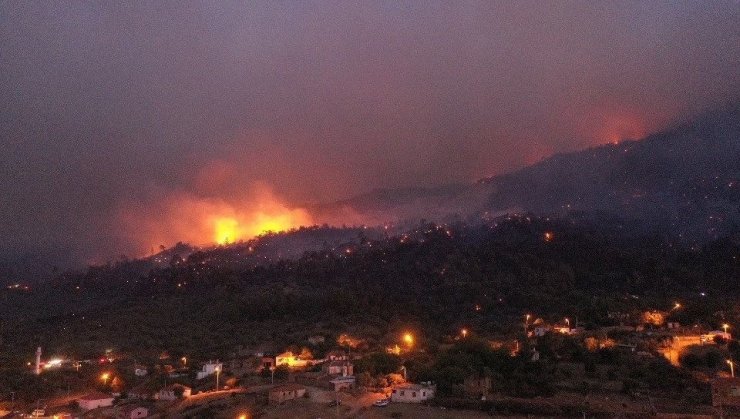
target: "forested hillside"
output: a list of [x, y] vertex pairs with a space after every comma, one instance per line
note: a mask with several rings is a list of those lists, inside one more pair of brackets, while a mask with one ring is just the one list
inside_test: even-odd
[[467, 325], [491, 334], [511, 332], [519, 327], [522, 313], [533, 312], [545, 318], [578, 317], [584, 326], [611, 324], [607, 312], [669, 308], [677, 298], [686, 302], [686, 309], [676, 314], [681, 321], [700, 321], [713, 326], [722, 320], [716, 315], [737, 316], [737, 280], [740, 276], [740, 248], [737, 236], [715, 241], [700, 249], [691, 250], [655, 236], [647, 237], [631, 233], [630, 226], [605, 219], [597, 221], [578, 219], [542, 219], [531, 216], [507, 216], [483, 225], [421, 225], [405, 234], [385, 239], [369, 239], [360, 234], [354, 241], [333, 248], [309, 252], [299, 258], [256, 265], [232, 263], [245, 250], [239, 245], [198, 252], [171, 264], [142, 273], [140, 261], [125, 261], [114, 265], [90, 268], [85, 274], [68, 274], [30, 289], [6, 289], [2, 291], [2, 342], [4, 355], [27, 357], [37, 345], [81, 356], [107, 345], [131, 351], [173, 348], [206, 356], [240, 345], [274, 344], [277, 348], [319, 332], [334, 334], [351, 331], [378, 345], [399, 328], [414, 327], [433, 339]]

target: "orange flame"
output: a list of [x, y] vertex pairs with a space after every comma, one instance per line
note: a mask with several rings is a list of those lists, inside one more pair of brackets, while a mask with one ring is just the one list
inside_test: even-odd
[[154, 203], [129, 205], [121, 211], [118, 218], [124, 238], [135, 246], [137, 253], [144, 253], [160, 245], [171, 245], [180, 241], [197, 245], [214, 243], [219, 244], [233, 243], [270, 232], [280, 232], [303, 226], [312, 225], [312, 218], [306, 210], [301, 208], [292, 208], [282, 201], [267, 187], [258, 185], [248, 192], [249, 198], [228, 200], [200, 197], [185, 193], [172, 194]]
[[217, 244], [227, 244], [231, 239], [232, 241], [239, 236], [238, 229], [239, 228], [238, 221], [233, 218], [229, 217], [219, 218], [215, 220], [215, 234], [214, 239]]

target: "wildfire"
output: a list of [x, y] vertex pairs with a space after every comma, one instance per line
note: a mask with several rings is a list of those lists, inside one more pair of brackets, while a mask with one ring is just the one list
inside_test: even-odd
[[288, 211], [276, 214], [257, 213], [256, 215], [255, 228], [258, 234], [263, 234], [269, 232], [278, 232], [287, 230], [301, 225], [299, 219], [303, 216], [291, 211]]
[[609, 115], [605, 118], [601, 131], [599, 135], [602, 140], [613, 144], [617, 144], [623, 140], [628, 139], [641, 139], [646, 133], [646, 129], [644, 124], [640, 118], [636, 115], [623, 112], [615, 114]]
[[243, 199], [235, 198], [230, 199], [204, 198], [188, 193], [172, 194], [153, 205], [154, 210], [133, 205], [123, 210], [120, 217], [123, 230], [138, 247], [142, 253], [160, 245], [171, 245], [180, 241], [198, 245], [204, 245], [212, 243], [222, 245], [248, 239], [270, 232], [280, 232], [312, 224], [312, 218], [305, 209], [291, 207], [280, 199], [267, 187], [249, 189]]
[[226, 218], [220, 218], [216, 219], [214, 228], [215, 232], [214, 241], [218, 244], [222, 245], [227, 244], [231, 241], [232, 242], [239, 237], [238, 229], [239, 227], [238, 221], [233, 218], [228, 217]]
[[289, 230], [308, 223], [308, 218], [302, 210], [290, 210], [286, 209], [275, 213], [257, 212], [241, 222], [233, 217], [216, 217], [213, 223], [214, 227], [213, 239], [215, 243], [222, 245], [235, 242], [241, 239], [249, 238], [270, 232], [280, 232]]

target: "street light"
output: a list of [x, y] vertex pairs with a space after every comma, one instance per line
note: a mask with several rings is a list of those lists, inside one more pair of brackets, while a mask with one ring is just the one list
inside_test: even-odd
[[275, 365], [270, 367], [271, 375], [271, 384], [275, 385], [274, 384], [274, 373], [276, 369]]
[[729, 359], [725, 361], [727, 362], [727, 363], [730, 367], [731, 373], [731, 377], [734, 378], [735, 378], [734, 367], [734, 362], [731, 360]]
[[410, 333], [405, 333], [403, 337], [404, 342], [410, 347], [413, 345], [414, 339], [412, 334]]
[[187, 359], [184, 355], [181, 359], [181, 360], [183, 364], [183, 366], [186, 366], [187, 364]]
[[102, 379], [105, 386], [107, 384], [107, 380], [110, 378], [110, 374], [108, 373], [103, 373], [100, 378]]
[[464, 338], [466, 337], [468, 333], [467, 329], [463, 328], [461, 331], [462, 337]]
[[215, 370], [216, 374], [216, 386], [215, 391], [218, 391], [219, 387], [219, 376], [221, 371], [221, 367], [220, 366], [216, 366]]
[[722, 326], [723, 329], [725, 334], [727, 334], [727, 330], [729, 327], [730, 326], [726, 323], [725, 322]]
[[681, 308], [682, 307], [680, 303], [679, 302], [675, 302], [674, 306], [674, 310], [677, 310]]

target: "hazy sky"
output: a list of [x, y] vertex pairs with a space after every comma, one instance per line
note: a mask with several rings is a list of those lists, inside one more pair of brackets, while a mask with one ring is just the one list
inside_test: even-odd
[[[627, 137], [639, 137], [711, 105], [738, 97], [740, 86], [740, 5], [739, 1], [645, 2], [444, 1], [218, 2], [82, 2], [0, 1], [0, 249], [54, 251], [84, 261], [119, 253], [137, 253], [154, 240], [174, 240], [195, 214], [211, 211], [239, 212], [243, 207], [263, 207], [263, 198], [282, 208], [345, 197], [374, 188], [461, 182], [522, 167], [554, 152], [574, 150]], [[177, 213], [191, 207], [192, 215]]]

